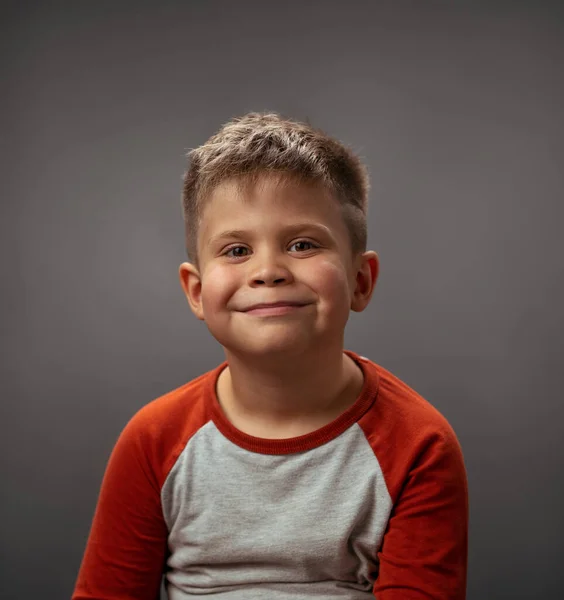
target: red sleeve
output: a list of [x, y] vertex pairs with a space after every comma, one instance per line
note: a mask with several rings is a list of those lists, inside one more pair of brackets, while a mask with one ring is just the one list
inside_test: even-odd
[[376, 370], [377, 396], [373, 407], [358, 421], [379, 463], [392, 503], [392, 508], [381, 545], [376, 551], [378, 570], [373, 592], [376, 600], [466, 600], [469, 504], [467, 478], [462, 450], [453, 428], [439, 411], [404, 382], [382, 367], [366, 361], [366, 368]]
[[160, 486], [154, 465], [151, 460], [152, 441], [139, 413], [125, 427], [112, 452], [106, 468], [87, 544], [71, 600], [155, 600], [159, 598], [160, 588], [167, 552], [167, 528], [163, 518], [160, 499]]
[[453, 431], [448, 429], [427, 438], [412, 462], [403, 481], [398, 481], [392, 497], [396, 497], [381, 549], [378, 554], [380, 569], [373, 591], [377, 600], [464, 600], [466, 595], [468, 510], [468, 494], [466, 473], [461, 449]]

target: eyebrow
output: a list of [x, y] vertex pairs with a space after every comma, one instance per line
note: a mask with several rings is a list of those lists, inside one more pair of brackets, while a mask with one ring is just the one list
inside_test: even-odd
[[[314, 230], [323, 235], [329, 236], [333, 239], [330, 229], [326, 226], [315, 223], [300, 223], [285, 227], [283, 230], [284, 235], [295, 234], [301, 231], [308, 230]], [[214, 245], [225, 239], [243, 239], [252, 236], [253, 230], [233, 229], [224, 231], [211, 237], [208, 242], [209, 245]]]

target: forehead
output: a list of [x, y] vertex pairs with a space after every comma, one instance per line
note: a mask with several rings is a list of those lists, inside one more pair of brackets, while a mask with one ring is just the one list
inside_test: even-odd
[[339, 204], [328, 188], [316, 182], [306, 182], [293, 178], [278, 176], [263, 175], [257, 179], [229, 179], [217, 185], [209, 195], [201, 214], [200, 233], [204, 239], [226, 225], [233, 229], [233, 220], [244, 220], [249, 227], [255, 222], [262, 225], [267, 216], [269, 221], [289, 223], [306, 218], [318, 222], [336, 230], [342, 230], [344, 224]]

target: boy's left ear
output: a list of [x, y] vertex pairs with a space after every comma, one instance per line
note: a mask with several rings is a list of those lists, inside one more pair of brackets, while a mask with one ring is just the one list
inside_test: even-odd
[[369, 303], [373, 293], [379, 273], [379, 258], [377, 253], [373, 251], [367, 251], [359, 255], [355, 264], [356, 273], [355, 286], [351, 300], [351, 310], [358, 312], [363, 311]]

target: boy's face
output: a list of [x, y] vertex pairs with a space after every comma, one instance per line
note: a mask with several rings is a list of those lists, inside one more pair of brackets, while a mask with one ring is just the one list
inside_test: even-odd
[[[180, 279], [193, 312], [206, 323], [211, 333], [227, 350], [246, 355], [291, 354], [342, 343], [344, 331], [350, 310], [363, 310], [370, 299], [378, 272], [378, 257], [373, 251], [353, 258], [348, 232], [337, 203], [326, 189], [319, 186], [291, 181], [280, 181], [264, 176], [253, 186], [242, 187], [232, 180], [223, 182], [214, 189], [204, 208], [198, 238], [199, 268], [184, 262], [180, 268]], [[255, 308], [257, 304], [290, 303], [286, 306]]]

